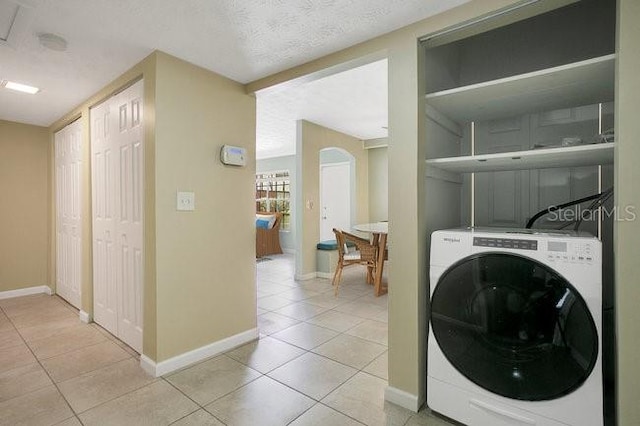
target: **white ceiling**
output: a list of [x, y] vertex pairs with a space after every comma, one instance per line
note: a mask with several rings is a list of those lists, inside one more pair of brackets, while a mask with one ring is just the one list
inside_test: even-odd
[[388, 118], [387, 59], [291, 87], [288, 85], [281, 90], [271, 90], [257, 94], [257, 148], [256, 155], [258, 159], [296, 154], [296, 120], [303, 119], [342, 132], [363, 140], [387, 137]]
[[[236, 80], [245, 83], [297, 65], [393, 30], [464, 3], [469, 0], [148, 0], [123, 1], [102, 0], [0, 0], [0, 11], [11, 10], [14, 2], [23, 5], [22, 12], [29, 11], [28, 19], [22, 14], [24, 26], [16, 29], [11, 45], [0, 43], [0, 78], [42, 87], [42, 92], [31, 97], [0, 88], [0, 119], [40, 125], [49, 125], [154, 50], [158, 49]], [[54, 33], [68, 40], [68, 50], [64, 52], [49, 51], [38, 44], [37, 33]]]

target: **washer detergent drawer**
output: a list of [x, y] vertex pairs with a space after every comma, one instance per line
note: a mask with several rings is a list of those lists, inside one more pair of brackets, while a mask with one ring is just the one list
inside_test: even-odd
[[427, 377], [427, 404], [433, 410], [443, 415], [457, 420], [469, 426], [566, 426], [566, 424], [554, 421], [548, 418], [530, 413], [530, 412], [503, 404], [491, 398], [478, 396], [452, 385], [440, 381], [431, 377]]

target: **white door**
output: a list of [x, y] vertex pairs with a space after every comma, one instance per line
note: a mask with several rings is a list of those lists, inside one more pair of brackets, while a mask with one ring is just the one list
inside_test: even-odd
[[143, 159], [142, 80], [91, 110], [92, 135], [91, 140], [92, 154], [94, 290], [94, 320], [140, 353], [142, 348], [143, 231]]
[[56, 293], [76, 307], [80, 309], [81, 297], [81, 255], [82, 251], [81, 238], [81, 190], [82, 152], [82, 127], [79, 119], [56, 133], [54, 137], [55, 161], [56, 223]]
[[320, 167], [320, 202], [321, 208], [320, 215], [320, 237], [321, 241], [335, 239], [333, 228], [343, 229], [349, 232], [351, 227], [351, 170], [350, 163], [342, 163], [322, 164]]

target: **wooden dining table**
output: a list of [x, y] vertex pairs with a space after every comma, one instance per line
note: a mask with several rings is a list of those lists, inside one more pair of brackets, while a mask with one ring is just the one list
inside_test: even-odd
[[371, 243], [378, 246], [374, 278], [373, 280], [374, 288], [374, 293], [376, 297], [386, 294], [388, 290], [387, 286], [384, 286], [382, 282], [383, 269], [386, 253], [386, 248], [388, 229], [388, 222], [377, 222], [373, 223], [358, 224], [352, 227], [354, 230], [365, 233], [370, 233], [372, 236]]

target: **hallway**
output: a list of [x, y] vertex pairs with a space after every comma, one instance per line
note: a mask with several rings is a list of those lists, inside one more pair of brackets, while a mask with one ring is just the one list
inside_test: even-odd
[[259, 263], [259, 323], [261, 339], [161, 378], [150, 377], [140, 368], [138, 355], [97, 325], [80, 323], [76, 310], [57, 296], [36, 295], [0, 300], [0, 425], [245, 425], [448, 425], [425, 411], [415, 414], [382, 400], [387, 383], [386, 298], [374, 298], [359, 272], [346, 276], [339, 298], [334, 299], [329, 281], [320, 279], [300, 282], [284, 280], [288, 262], [275, 260]]

